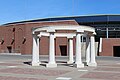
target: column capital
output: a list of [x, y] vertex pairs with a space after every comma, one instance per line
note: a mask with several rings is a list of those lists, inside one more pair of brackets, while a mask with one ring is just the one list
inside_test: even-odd
[[55, 36], [52, 38], [56, 38], [57, 37], [53, 34], [56, 32], [48, 32], [50, 33], [49, 38], [51, 36]]
[[32, 34], [36, 34], [36, 35], [40, 34], [40, 31], [39, 31], [34, 32], [33, 30]]
[[80, 32], [76, 32], [76, 36], [79, 35], [79, 36], [83, 36], [84, 34]]
[[32, 36], [37, 38], [41, 37], [40, 32], [39, 34], [37, 33], [38, 34], [35, 33], [33, 34], [32, 35]]

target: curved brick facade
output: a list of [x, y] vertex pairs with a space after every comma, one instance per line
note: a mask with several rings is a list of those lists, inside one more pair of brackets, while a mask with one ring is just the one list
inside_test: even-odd
[[[67, 20], [69, 21], [61, 21], [45, 22], [32, 22], [20, 23], [5, 25], [0, 27], [0, 38], [1, 42], [0, 47], [0, 51], [1, 53], [6, 52], [7, 54], [7, 52], [11, 53], [13, 52], [15, 53], [30, 54], [32, 53], [32, 34], [31, 30], [33, 27], [48, 26], [63, 25], [79, 25], [76, 21], [72, 20]], [[61, 50], [60, 46], [65, 46], [67, 49], [68, 44], [67, 43], [67, 38], [57, 38], [56, 37], [55, 42], [56, 50], [55, 48], [56, 55], [61, 55], [61, 51], [60, 48]], [[49, 37], [42, 37], [40, 43], [41, 44], [40, 47], [40, 54], [45, 55], [49, 54], [48, 53]], [[66, 33], [69, 31], [63, 31], [61, 32], [66, 32]]]

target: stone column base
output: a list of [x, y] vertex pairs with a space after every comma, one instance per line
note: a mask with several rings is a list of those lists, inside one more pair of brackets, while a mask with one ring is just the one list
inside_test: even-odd
[[73, 61], [67, 61], [67, 64], [73, 64], [75, 62]]
[[84, 64], [82, 63], [80, 64], [78, 63], [73, 65], [77, 68], [84, 68]]
[[57, 67], [57, 64], [53, 64], [50, 63], [46, 64], [46, 67], [51, 68], [53, 68]]
[[39, 66], [40, 64], [40, 62], [36, 63], [37, 62], [32, 62], [32, 66]]
[[88, 66], [95, 67], [97, 66], [97, 63], [89, 63]]

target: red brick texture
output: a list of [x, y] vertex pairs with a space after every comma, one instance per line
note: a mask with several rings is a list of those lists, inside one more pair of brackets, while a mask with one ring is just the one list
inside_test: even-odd
[[120, 46], [120, 38], [107, 38], [109, 39], [103, 38], [102, 43], [102, 53], [101, 51], [100, 56], [113, 56], [114, 55], [113, 46]]

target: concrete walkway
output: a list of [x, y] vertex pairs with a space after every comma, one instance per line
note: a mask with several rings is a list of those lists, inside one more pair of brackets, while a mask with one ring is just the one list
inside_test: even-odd
[[31, 61], [31, 56], [9, 55], [0, 55], [0, 80], [120, 80], [120, 58], [108, 57], [97, 57], [97, 59], [98, 67], [91, 67], [85, 66], [85, 68], [77, 68], [73, 67], [73, 65], [66, 65], [67, 57], [58, 57], [56, 58], [58, 65], [58, 67], [56, 68], [46, 68], [45, 65], [46, 64], [48, 59], [47, 56], [43, 56], [40, 58], [42, 62], [42, 65], [38, 66], [39, 67], [34, 67], [30, 65], [29, 65]]

